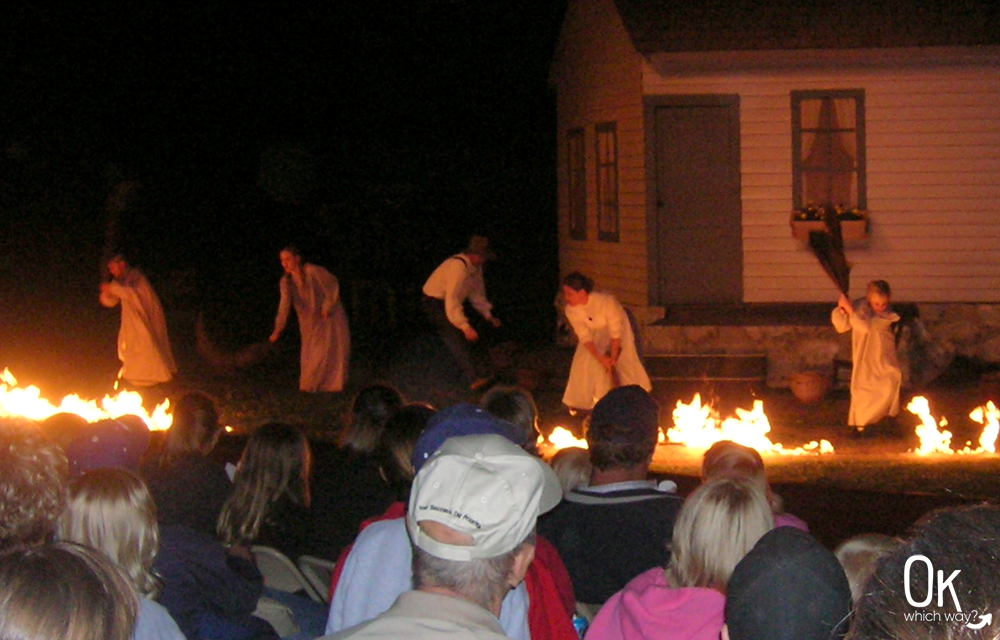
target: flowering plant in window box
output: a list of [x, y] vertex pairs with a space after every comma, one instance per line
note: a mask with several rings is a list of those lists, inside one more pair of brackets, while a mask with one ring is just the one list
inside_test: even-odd
[[827, 231], [826, 218], [830, 215], [835, 215], [840, 224], [842, 239], [846, 241], [863, 239], [867, 236], [868, 228], [868, 212], [854, 207], [847, 208], [842, 206], [830, 207], [811, 205], [797, 209], [792, 212], [790, 223], [794, 237], [801, 240], [808, 240], [810, 231]]

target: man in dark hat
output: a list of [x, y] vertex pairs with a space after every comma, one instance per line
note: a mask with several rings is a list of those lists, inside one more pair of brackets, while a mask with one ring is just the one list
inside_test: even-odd
[[467, 299], [480, 315], [494, 327], [500, 327], [500, 320], [491, 314], [492, 305], [486, 296], [482, 267], [486, 261], [495, 258], [486, 237], [473, 236], [464, 252], [451, 256], [439, 265], [423, 285], [423, 296], [422, 307], [427, 318], [438, 332], [462, 373], [465, 383], [475, 388], [481, 386], [471, 359], [469, 344], [478, 340], [479, 336], [462, 308]]
[[600, 605], [637, 575], [656, 566], [665, 566], [669, 557], [667, 546], [671, 539], [674, 521], [683, 501], [672, 492], [677, 486], [667, 480], [662, 486], [647, 478], [648, 470], [658, 439], [658, 403], [638, 384], [614, 388], [596, 404], [590, 417], [586, 435], [592, 466], [589, 486], [569, 492], [563, 502], [539, 520], [539, 532], [557, 548], [569, 572], [578, 602], [593, 605]]

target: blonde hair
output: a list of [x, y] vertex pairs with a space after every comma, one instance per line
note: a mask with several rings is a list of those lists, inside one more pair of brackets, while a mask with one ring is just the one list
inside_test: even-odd
[[577, 488], [588, 486], [592, 467], [588, 450], [580, 447], [569, 447], [559, 450], [550, 460], [550, 465], [558, 478], [565, 494]]
[[701, 485], [685, 500], [674, 526], [671, 548], [671, 558], [666, 570], [667, 581], [673, 588], [690, 587], [714, 588], [724, 593], [726, 586], [735, 566], [774, 525], [771, 510], [763, 491], [751, 480], [743, 478], [718, 478]]
[[154, 599], [163, 584], [153, 571], [153, 561], [159, 549], [159, 533], [154, 502], [145, 483], [131, 472], [121, 469], [97, 469], [82, 476], [71, 484], [68, 508], [59, 521], [59, 535], [61, 539], [79, 543], [100, 550], [122, 568], [142, 595]]
[[35, 640], [131, 640], [139, 607], [138, 597], [134, 587], [119, 567], [96, 549], [68, 542], [57, 542], [28, 548], [17, 548], [0, 556], [0, 638], [7, 639], [21, 638]]
[[752, 481], [759, 486], [767, 498], [773, 513], [779, 515], [784, 513], [784, 505], [781, 497], [773, 493], [767, 479], [763, 460], [758, 450], [727, 440], [714, 443], [704, 454], [701, 478], [703, 482], [722, 477], [735, 478], [745, 478]]
[[866, 533], [854, 536], [840, 543], [836, 548], [834, 553], [844, 570], [849, 582], [853, 603], [861, 597], [864, 585], [874, 571], [879, 559], [891, 552], [901, 544], [901, 540], [884, 534], [872, 533]]
[[311, 471], [311, 451], [308, 441], [302, 431], [296, 427], [280, 423], [268, 423], [258, 428], [249, 438], [233, 480], [233, 492], [224, 504], [217, 523], [217, 532], [225, 545], [250, 544], [258, 537], [261, 528], [275, 504], [284, 499], [308, 507], [311, 502], [309, 479]]

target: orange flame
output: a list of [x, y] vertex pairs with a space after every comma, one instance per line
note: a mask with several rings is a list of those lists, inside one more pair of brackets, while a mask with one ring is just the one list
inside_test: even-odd
[[998, 435], [1000, 435], [1000, 412], [991, 399], [984, 407], [978, 407], [969, 414], [971, 419], [980, 424], [985, 425], [979, 439], [980, 446], [978, 451], [996, 453], [996, 443]]
[[89, 422], [96, 422], [103, 419], [120, 417], [124, 415], [137, 415], [143, 418], [150, 430], [167, 430], [172, 422], [172, 415], [168, 412], [170, 405], [169, 400], [159, 403], [150, 414], [143, 406], [141, 395], [136, 392], [122, 391], [113, 396], [105, 396], [99, 403], [94, 400], [84, 400], [75, 394], [66, 395], [57, 406], [41, 396], [40, 390], [35, 386], [19, 387], [16, 379], [7, 367], [0, 374], [0, 417], [21, 416], [38, 422], [58, 413], [73, 413], [81, 416]]
[[930, 453], [952, 453], [951, 446], [951, 432], [944, 428], [948, 425], [948, 419], [942, 416], [940, 422], [935, 422], [934, 417], [931, 413], [930, 404], [924, 396], [915, 396], [906, 406], [907, 411], [920, 418], [920, 423], [916, 429], [917, 436], [920, 440], [920, 446], [916, 448], [914, 452], [920, 455], [926, 455]]
[[538, 442], [539, 446], [547, 441], [551, 446], [558, 450], [571, 447], [577, 447], [587, 449], [588, 445], [586, 440], [578, 438], [570, 431], [560, 426], [556, 426], [547, 438], [539, 437]]
[[786, 448], [779, 443], [773, 443], [767, 435], [772, 428], [764, 411], [762, 400], [755, 399], [751, 410], [736, 408], [737, 417], [722, 418], [711, 404], [702, 404], [700, 394], [696, 393], [688, 405], [679, 399], [673, 412], [674, 427], [667, 430], [666, 438], [669, 442], [681, 444], [693, 448], [706, 449], [715, 443], [724, 440], [730, 440], [755, 449], [762, 453], [773, 453], [789, 455], [798, 455], [814, 453], [825, 454], [834, 452], [833, 444], [826, 440], [814, 441], [797, 448]]

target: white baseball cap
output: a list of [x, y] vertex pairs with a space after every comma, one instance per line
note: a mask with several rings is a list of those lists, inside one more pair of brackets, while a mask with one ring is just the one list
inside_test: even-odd
[[[414, 480], [406, 518], [408, 530], [415, 545], [435, 557], [457, 561], [496, 557], [514, 550], [534, 529], [538, 515], [552, 509], [562, 498], [561, 486], [555, 474], [545, 461], [528, 453], [505, 438], [497, 435], [472, 435], [449, 438], [424, 465]], [[434, 539], [417, 525], [423, 521], [435, 521], [472, 538], [472, 545], [447, 544]]]

